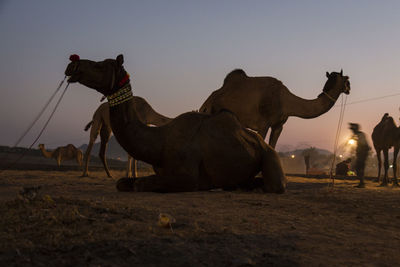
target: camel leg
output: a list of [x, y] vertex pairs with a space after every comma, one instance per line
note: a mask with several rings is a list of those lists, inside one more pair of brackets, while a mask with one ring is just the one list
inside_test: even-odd
[[133, 178], [137, 178], [138, 177], [137, 170], [137, 160], [134, 158], [132, 158], [132, 165], [131, 163], [132, 169], [132, 176]]
[[84, 171], [82, 175], [82, 177], [87, 177], [89, 176], [88, 167], [90, 161], [91, 153], [92, 148], [102, 127], [102, 123], [97, 121], [98, 120], [94, 120], [91, 126], [90, 134], [90, 138], [88, 146], [85, 152], [84, 159], [84, 165], [85, 163]]
[[382, 165], [381, 154], [381, 150], [376, 150], [377, 157], [378, 161], [378, 173], [377, 180], [378, 184], [380, 182], [381, 170]]
[[399, 150], [400, 147], [395, 146], [394, 148], [393, 161], [393, 186], [399, 186], [397, 178], [397, 158]]
[[132, 157], [128, 154], [127, 172], [126, 176], [129, 178], [137, 178], [137, 161]]
[[134, 179], [130, 178], [122, 178], [118, 180], [116, 186], [118, 191], [125, 192], [131, 191], [140, 192], [157, 192], [161, 193], [176, 192], [189, 192], [198, 190], [198, 183], [196, 182], [197, 178], [185, 176], [174, 175], [168, 176], [164, 176], [152, 175]]
[[109, 131], [104, 127], [102, 127], [101, 131], [100, 129], [101, 145], [99, 153], [99, 156], [103, 164], [103, 165], [108, 177], [112, 179], [112, 175], [110, 173], [106, 159], [106, 157], [105, 155], [108, 142], [111, 135], [111, 132]]
[[272, 127], [271, 130], [271, 132], [269, 140], [269, 145], [273, 148], [275, 148], [276, 145], [279, 137], [281, 133], [283, 128], [283, 124], [280, 124], [280, 125]]
[[383, 149], [384, 161], [384, 176], [382, 182], [380, 186], [387, 186], [388, 184], [388, 172], [389, 164], [388, 153], [388, 149]]
[[83, 164], [83, 154], [81, 151], [79, 154], [80, 159], [80, 163], [79, 163], [82, 168]]
[[259, 135], [261, 136], [264, 141], [266, 137], [269, 129], [269, 126], [266, 126], [265, 128], [258, 131]]
[[82, 154], [78, 151], [76, 155], [76, 159], [79, 166], [82, 166]]
[[286, 183], [287, 183], [279, 157], [276, 151], [269, 146], [263, 151], [262, 164], [262, 172], [264, 183], [264, 191], [274, 193], [284, 193], [286, 189]]
[[167, 175], [152, 175], [134, 179], [128, 178], [122, 178], [117, 181], [117, 187], [118, 191], [152, 192], [158, 192], [162, 193], [173, 192], [186, 192], [195, 191], [199, 189], [199, 162], [194, 158], [188, 158], [189, 162], [184, 162], [180, 161], [180, 165], [169, 168], [169, 171], [166, 170]]
[[62, 166], [61, 165], [61, 154], [58, 154], [56, 159], [58, 167]]
[[126, 177], [129, 178], [133, 178], [132, 175], [132, 157], [128, 154], [127, 166], [126, 173]]
[[82, 175], [82, 177], [87, 177], [89, 176], [88, 167], [90, 159], [91, 153], [92, 148], [95, 140], [96, 140], [96, 138], [92, 139], [91, 137], [87, 148], [85, 152], [84, 158], [84, 162], [85, 166], [84, 167], [84, 171]]

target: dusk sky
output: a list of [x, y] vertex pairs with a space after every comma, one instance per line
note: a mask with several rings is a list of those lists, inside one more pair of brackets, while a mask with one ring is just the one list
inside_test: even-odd
[[[340, 142], [350, 137], [347, 122], [358, 122], [368, 137], [385, 112], [393, 116], [398, 124], [400, 115], [400, 1], [190, 1], [39, 1], [0, 0], [0, 32], [1, 36], [0, 63], [0, 122], [1, 136], [0, 145], [13, 145], [36, 116], [63, 78], [70, 54], [76, 53], [82, 58], [98, 61], [124, 54], [125, 68], [131, 75], [134, 94], [145, 98], [159, 113], [172, 117], [188, 111], [197, 110], [213, 90], [220, 88], [227, 73], [236, 68], [242, 68], [250, 76], [272, 76], [282, 81], [292, 93], [307, 99], [316, 98], [321, 92], [326, 79], [325, 72], [338, 71], [343, 68], [344, 74], [350, 77], [351, 91], [347, 101]], [[101, 95], [95, 91], [72, 83], [48, 127], [38, 142], [54, 147], [71, 143], [78, 146], [89, 141], [88, 132], [82, 131], [98, 106]], [[277, 146], [278, 150], [311, 146], [332, 150], [334, 143], [340, 108], [336, 107], [316, 119], [289, 118], [285, 125]], [[48, 116], [48, 111], [22, 142], [20, 146], [29, 146], [37, 135]]]

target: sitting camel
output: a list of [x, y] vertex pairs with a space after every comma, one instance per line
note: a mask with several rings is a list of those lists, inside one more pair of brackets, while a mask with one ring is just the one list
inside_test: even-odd
[[[267, 192], [284, 193], [286, 186], [286, 180], [279, 157], [275, 150], [264, 142], [258, 134], [243, 127], [233, 113], [225, 110], [213, 115], [195, 112], [184, 113], [162, 126], [158, 127], [149, 127], [142, 123], [138, 113], [133, 106], [134, 101], [128, 75], [123, 66], [123, 56], [119, 55], [116, 59], [108, 59], [98, 62], [80, 59], [78, 55], [73, 55], [65, 71], [69, 83], [78, 82], [107, 96], [110, 107], [110, 119], [112, 130], [117, 140], [126, 151], [132, 156], [153, 165], [157, 170], [155, 175], [148, 176], [137, 179], [123, 178], [117, 181], [117, 190], [125, 191], [181, 192], [185, 191], [206, 190], [214, 188], [224, 188], [247, 187], [257, 184], [256, 180], [262, 182], [262, 188]], [[263, 179], [256, 179], [255, 175], [261, 170]]]
[[[106, 153], [107, 144], [110, 138], [112, 132], [111, 128], [109, 112], [109, 106], [108, 102], [100, 105], [95, 112], [91, 121], [86, 125], [85, 130], [86, 131], [91, 127], [89, 144], [86, 150], [84, 159], [85, 165], [82, 176], [89, 176], [88, 168], [92, 147], [100, 132], [101, 144], [99, 154], [101, 160], [108, 177], [112, 177], [109, 170], [105, 155]], [[138, 113], [143, 123], [160, 126], [170, 121], [171, 119], [158, 113], [148, 104], [146, 100], [140, 97], [134, 96], [134, 107]], [[137, 177], [136, 164], [136, 160], [134, 159], [128, 154], [127, 177]]]
[[199, 111], [210, 114], [214, 114], [224, 109], [229, 110], [236, 114], [240, 122], [246, 127], [255, 130], [265, 139], [265, 138], [270, 127], [271, 129], [269, 140], [269, 145], [275, 147], [284, 125], [290, 115], [307, 119], [317, 117], [329, 111], [334, 105], [341, 93], [349, 94], [350, 88], [349, 77], [343, 76], [343, 72], [325, 73], [328, 79], [324, 86], [322, 93], [316, 99], [310, 100], [304, 99], [292, 94], [282, 82], [272, 77], [249, 77], [242, 69], [237, 69], [227, 75], [221, 88], [213, 92], [201, 106]]
[[388, 171], [389, 165], [388, 152], [391, 147], [394, 147], [393, 160], [393, 186], [398, 186], [397, 175], [397, 158], [400, 147], [400, 128], [396, 126], [396, 125], [392, 117], [387, 113], [385, 113], [381, 120], [374, 128], [372, 134], [372, 139], [375, 150], [377, 155], [378, 163], [378, 175], [377, 180], [380, 181], [382, 160], [381, 159], [381, 152], [383, 152], [384, 158], [384, 176], [381, 185], [385, 187], [388, 183]]
[[58, 166], [60, 167], [62, 161], [67, 160], [72, 160], [76, 159], [77, 163], [78, 162], [79, 166], [82, 166], [82, 158], [83, 156], [82, 151], [75, 147], [74, 145], [70, 144], [58, 148], [52, 151], [46, 151], [44, 144], [39, 144], [39, 147], [44, 157], [48, 158], [52, 158], [56, 159]]

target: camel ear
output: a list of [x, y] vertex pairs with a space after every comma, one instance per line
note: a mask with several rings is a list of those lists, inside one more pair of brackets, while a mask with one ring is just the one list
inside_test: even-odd
[[123, 62], [124, 64], [124, 59], [122, 54], [121, 54], [117, 56], [116, 60], [118, 64], [118, 65], [122, 66]]
[[343, 69], [341, 69], [340, 75], [343, 76]]
[[328, 79], [330, 75], [329, 72], [326, 72], [326, 76]]

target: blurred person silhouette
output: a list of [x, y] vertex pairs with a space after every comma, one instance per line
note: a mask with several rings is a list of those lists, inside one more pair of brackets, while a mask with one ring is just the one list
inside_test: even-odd
[[354, 137], [357, 141], [356, 153], [356, 157], [355, 168], [356, 174], [360, 181], [359, 185], [356, 186], [359, 188], [365, 188], [364, 175], [365, 165], [368, 155], [369, 150], [371, 149], [367, 141], [365, 134], [361, 131], [360, 132], [360, 128], [359, 124], [355, 123], [349, 123], [349, 129], [353, 131]]
[[305, 156], [304, 154], [304, 159], [306, 167], [306, 175], [310, 174], [309, 173], [310, 165], [310, 154], [306, 154]]

